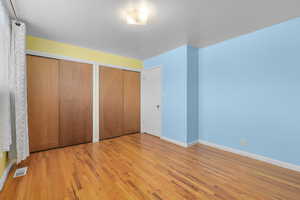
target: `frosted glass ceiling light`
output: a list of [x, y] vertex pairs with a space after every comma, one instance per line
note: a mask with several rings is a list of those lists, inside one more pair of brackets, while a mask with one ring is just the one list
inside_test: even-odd
[[127, 24], [138, 25], [146, 25], [148, 21], [149, 13], [149, 9], [144, 5], [140, 5], [140, 6], [133, 8], [128, 9], [128, 10], [125, 14], [125, 16]]

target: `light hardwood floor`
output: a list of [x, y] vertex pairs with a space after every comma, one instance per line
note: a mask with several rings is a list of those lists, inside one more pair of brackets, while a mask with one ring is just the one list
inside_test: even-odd
[[14, 179], [11, 172], [3, 190], [0, 194], [0, 200], [66, 200], [70, 199], [91, 200], [136, 200], [151, 199], [180, 200], [186, 199], [215, 200], [300, 200], [300, 173], [281, 168], [265, 163], [218, 150], [207, 146], [198, 144], [189, 148], [185, 148], [163, 141], [156, 137], [144, 134], [135, 134], [91, 144], [86, 144], [41, 152], [32, 154], [28, 160], [22, 164], [30, 167], [27, 176]]

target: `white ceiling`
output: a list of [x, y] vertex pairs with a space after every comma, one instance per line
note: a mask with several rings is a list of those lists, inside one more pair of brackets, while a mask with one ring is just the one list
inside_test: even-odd
[[300, 0], [147, 0], [154, 8], [154, 13], [147, 26], [141, 26], [127, 25], [121, 17], [121, 10], [126, 7], [130, 3], [136, 3], [142, 0], [14, 0], [18, 17], [27, 23], [28, 33], [32, 35], [63, 42], [122, 55], [143, 59], [151, 57], [184, 44], [188, 44], [198, 47], [203, 47], [243, 34], [247, 33], [296, 17], [300, 16]]

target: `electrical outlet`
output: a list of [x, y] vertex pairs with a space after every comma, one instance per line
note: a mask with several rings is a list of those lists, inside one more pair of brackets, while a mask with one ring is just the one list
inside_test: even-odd
[[240, 141], [240, 145], [243, 146], [247, 146], [248, 144], [247, 140], [245, 139], [241, 139]]

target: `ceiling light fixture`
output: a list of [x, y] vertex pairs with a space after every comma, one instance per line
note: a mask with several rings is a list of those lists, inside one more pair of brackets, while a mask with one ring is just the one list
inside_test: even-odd
[[147, 24], [150, 12], [148, 7], [147, 4], [143, 3], [142, 3], [135, 7], [132, 7], [132, 6], [125, 11], [125, 19], [127, 23], [127, 24], [134, 25], [145, 25]]

